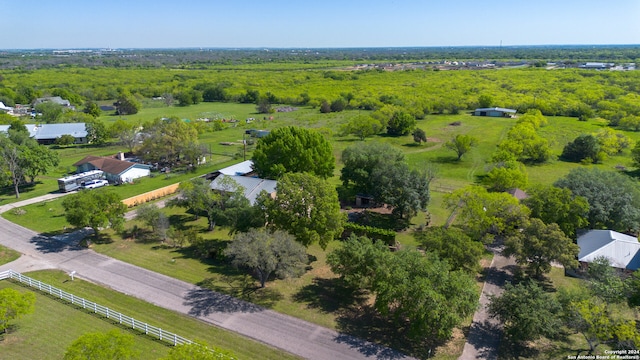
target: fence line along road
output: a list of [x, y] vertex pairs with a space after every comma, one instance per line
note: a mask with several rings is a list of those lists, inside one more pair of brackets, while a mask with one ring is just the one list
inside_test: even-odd
[[[79, 306], [86, 310], [92, 311], [108, 319], [116, 321], [121, 324], [144, 333], [168, 344], [175, 346], [185, 344], [192, 344], [192, 341], [178, 335], [148, 324], [93, 302], [66, 292], [50, 285], [26, 276], [12, 270], [7, 270], [0, 273], [0, 280], [10, 279], [14, 280], [45, 293], [53, 296], [77, 306]], [[219, 359], [227, 359], [231, 360], [235, 358], [222, 354], [217, 354]]]

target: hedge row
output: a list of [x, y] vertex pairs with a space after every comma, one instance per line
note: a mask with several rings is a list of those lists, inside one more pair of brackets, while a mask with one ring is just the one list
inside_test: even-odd
[[342, 238], [344, 239], [348, 238], [352, 234], [359, 236], [364, 236], [369, 238], [373, 240], [380, 240], [391, 246], [395, 245], [396, 232], [391, 230], [385, 229], [362, 225], [356, 223], [350, 222], [346, 222], [344, 225], [344, 230], [342, 234]]

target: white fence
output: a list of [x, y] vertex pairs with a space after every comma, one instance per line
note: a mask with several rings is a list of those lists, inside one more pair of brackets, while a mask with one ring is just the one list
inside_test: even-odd
[[[12, 270], [0, 272], [0, 280], [12, 279], [43, 292], [100, 315], [108, 319], [115, 321], [123, 325], [139, 331], [145, 334], [175, 346], [183, 344], [190, 344], [193, 342], [178, 335], [140, 321], [113, 310], [80, 297], [74, 295], [37, 280], [30, 278]], [[217, 353], [219, 359], [234, 359], [233, 357], [223, 354]]]

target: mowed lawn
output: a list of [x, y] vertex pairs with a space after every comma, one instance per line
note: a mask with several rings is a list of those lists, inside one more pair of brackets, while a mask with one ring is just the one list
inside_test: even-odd
[[[139, 359], [156, 359], [167, 355], [170, 347], [146, 336], [129, 330], [107, 320], [43, 294], [33, 291], [37, 295], [35, 312], [16, 321], [9, 334], [0, 341], [0, 359], [60, 359], [69, 345], [80, 336], [89, 332], [104, 332], [118, 328], [135, 336], [135, 348], [140, 354]], [[56, 271], [41, 271], [24, 274], [133, 317], [138, 320], [151, 324], [189, 339], [203, 341], [209, 345], [233, 351], [240, 359], [294, 359], [295, 357], [249, 339], [204, 323], [195, 319], [152, 305], [142, 301], [78, 279], [70, 281], [66, 273]], [[11, 287], [23, 292], [32, 290], [9, 281], [0, 281], [0, 288]]]

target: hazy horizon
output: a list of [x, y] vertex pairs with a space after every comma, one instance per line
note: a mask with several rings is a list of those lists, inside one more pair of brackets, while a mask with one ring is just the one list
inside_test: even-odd
[[450, 47], [549, 46], [634, 45], [640, 43], [640, 0], [621, 0], [604, 5], [601, 1], [585, 0], [571, 3], [547, 0], [514, 3], [506, 0], [489, 0], [481, 1], [461, 0], [452, 5], [438, 1], [418, 0], [368, 0], [305, 2], [286, 0], [272, 0], [235, 2], [188, 0], [181, 3], [166, 0], [104, 1], [59, 0], [52, 3], [32, 0], [0, 0], [4, 15], [0, 30], [5, 35], [0, 41], [0, 49], [15, 50], [44, 49], [249, 49], [271, 48], [280, 49]]

